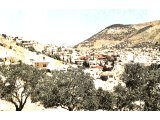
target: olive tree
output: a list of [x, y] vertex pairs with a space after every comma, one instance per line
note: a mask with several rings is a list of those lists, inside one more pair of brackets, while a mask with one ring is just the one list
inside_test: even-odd
[[1, 76], [0, 83], [0, 98], [12, 103], [15, 107], [17, 112], [18, 111], [21, 111], [24, 107], [25, 103], [26, 103], [28, 98], [38, 82], [38, 80], [44, 78], [42, 77], [44, 73], [44, 72], [37, 69], [31, 66], [23, 64], [15, 64], [17, 65], [12, 65], [6, 66], [4, 65], [0, 66], [0, 72]]
[[98, 101], [98, 109], [110, 111], [114, 110], [113, 109], [113, 97], [112, 93], [109, 92], [104, 90], [101, 88], [99, 88], [96, 93], [96, 94]]
[[156, 64], [152, 64], [152, 65], [146, 68], [145, 86], [144, 84], [143, 88], [144, 102], [145, 103], [144, 106], [144, 110], [147, 111], [156, 111], [158, 110], [159, 112], [160, 108], [160, 65]]
[[134, 92], [131, 93], [129, 89], [125, 87], [120, 84], [118, 84], [115, 88], [114, 86], [113, 101], [113, 110], [116, 111], [126, 111], [135, 109], [132, 107], [134, 107], [132, 103], [135, 101], [136, 97]]
[[[139, 110], [143, 110], [147, 111], [152, 110], [160, 110], [160, 100], [159, 102], [160, 96], [160, 68], [158, 64], [153, 64], [150, 66], [145, 66], [142, 64], [128, 64], [125, 66], [125, 70], [124, 73], [121, 78], [126, 85], [126, 89], [125, 87], [126, 92], [122, 92], [125, 90], [121, 90], [117, 91], [117, 98], [122, 98], [123, 101], [129, 101], [127, 104], [127, 106], [132, 106], [132, 102], [133, 103], [137, 101], [142, 102], [140, 101], [144, 102], [144, 107], [139, 109]], [[129, 111], [133, 109], [128, 107]], [[123, 103], [118, 103], [121, 104]]]
[[52, 75], [51, 77], [47, 77], [46, 80], [40, 82], [36, 85], [36, 89], [34, 93], [32, 95], [32, 99], [34, 102], [39, 101], [47, 108], [48, 107], [55, 107], [60, 106], [70, 111], [77, 110], [96, 110], [98, 107], [98, 101], [96, 95], [96, 90], [94, 86], [93, 79], [90, 75], [85, 73], [80, 69], [79, 69], [72, 68], [67, 71], [52, 71]]

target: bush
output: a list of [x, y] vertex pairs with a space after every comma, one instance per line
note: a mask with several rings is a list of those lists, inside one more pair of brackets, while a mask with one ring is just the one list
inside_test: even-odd
[[86, 59], [83, 63], [83, 67], [88, 68], [90, 67], [89, 62], [87, 62]]
[[102, 81], [107, 81], [108, 80], [108, 76], [102, 76], [104, 75], [100, 76], [100, 79], [104, 80]]
[[50, 57], [58, 60], [61, 60], [60, 55], [56, 54], [52, 55], [50, 55]]
[[29, 47], [28, 50], [33, 52], [37, 52], [34, 47]]

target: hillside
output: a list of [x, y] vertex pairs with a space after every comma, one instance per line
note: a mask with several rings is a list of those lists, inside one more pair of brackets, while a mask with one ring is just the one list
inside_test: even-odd
[[33, 47], [32, 49], [26, 48], [21, 45], [21, 43], [17, 42], [15, 39], [15, 37], [8, 36], [5, 34], [0, 34], [0, 63], [6, 62], [6, 64], [12, 63], [16, 63], [21, 61], [22, 62], [26, 64], [31, 64], [33, 59], [35, 60], [39, 60], [40, 58], [40, 60], [44, 57], [49, 61], [50, 65], [51, 68], [56, 67], [60, 65], [64, 65], [61, 62], [46, 55], [41, 53], [42, 49], [43, 51], [45, 47], [46, 46], [37, 42], [34, 45], [33, 43]]
[[0, 53], [1, 57], [5, 57], [10, 56], [8, 57], [12, 56], [13, 62], [20, 60], [23, 60], [24, 58], [24, 54], [23, 53], [27, 52], [21, 47], [17, 46], [15, 41], [12, 40], [14, 39], [7, 40], [4, 36], [0, 35]]
[[135, 47], [152, 47], [159, 42], [160, 42], [160, 21], [152, 21], [154, 22], [149, 22], [137, 24], [130, 24], [126, 25], [120, 24], [115, 24], [107, 27], [101, 31], [92, 36], [84, 41], [75, 46], [78, 49], [96, 49], [103, 48], [101, 49], [113, 47], [116, 48]]

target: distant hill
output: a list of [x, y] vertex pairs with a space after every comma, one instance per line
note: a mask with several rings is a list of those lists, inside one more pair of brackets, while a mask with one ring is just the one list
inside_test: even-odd
[[155, 21], [143, 23], [137, 24], [130, 24], [126, 25], [120, 24], [114, 24], [110, 26], [107, 27], [101, 31], [95, 34], [89, 38], [84, 41], [80, 43], [75, 46], [74, 47], [78, 49], [99, 49], [99, 48], [103, 49], [113, 47], [119, 49], [119, 48], [132, 47], [132, 48], [139, 47], [152, 47], [160, 43], [160, 19], [159, 21]]

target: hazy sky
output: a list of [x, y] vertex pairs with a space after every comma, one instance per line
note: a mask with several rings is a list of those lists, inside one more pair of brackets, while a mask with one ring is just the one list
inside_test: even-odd
[[0, 8], [0, 34], [5, 33], [10, 35], [23, 37], [27, 39], [31, 39], [36, 40], [42, 43], [52, 43], [59, 44], [66, 43], [70, 45], [72, 44], [76, 44], [84, 40], [108, 26], [112, 24], [118, 24], [116, 23], [124, 24], [128, 24], [145, 22], [149, 21], [160, 20], [160, 11], [157, 0], [153, 0], [149, 3], [148, 0], [3, 0], [5, 1], [0, 0], [1, 5]]

